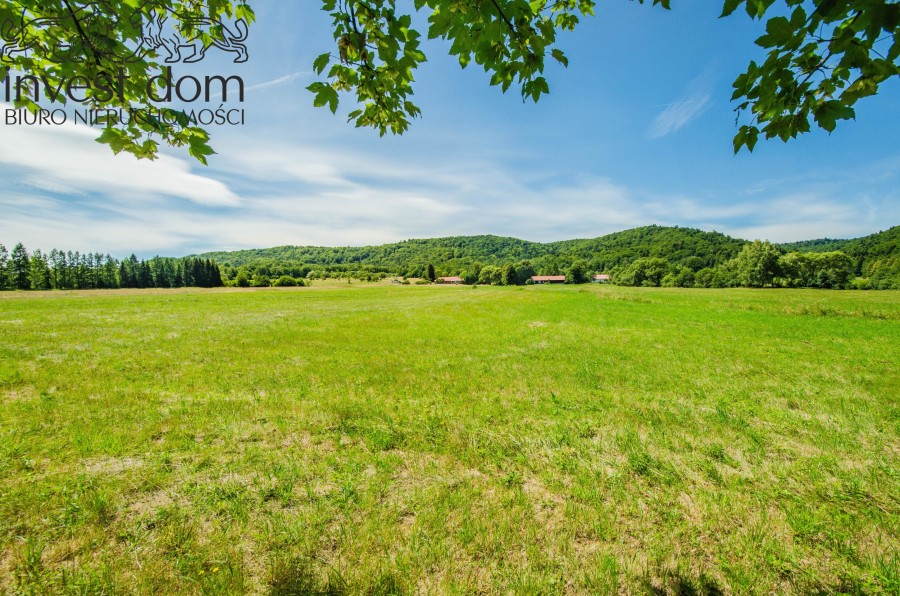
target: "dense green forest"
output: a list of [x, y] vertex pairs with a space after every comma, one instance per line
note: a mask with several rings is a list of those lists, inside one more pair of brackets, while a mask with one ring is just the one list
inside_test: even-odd
[[857, 274], [864, 278], [885, 279], [892, 277], [896, 279], [900, 276], [900, 226], [895, 226], [885, 231], [861, 238], [849, 240], [839, 240], [825, 239], [781, 245], [785, 250], [792, 251], [821, 253], [831, 251], [840, 251], [851, 257], [854, 261]]
[[467, 283], [498, 284], [526, 284], [532, 275], [565, 275], [571, 283], [589, 282], [592, 273], [609, 273], [614, 283], [629, 285], [701, 287], [763, 286], [880, 289], [900, 288], [900, 226], [856, 240], [820, 240], [780, 245], [740, 240], [718, 233], [678, 227], [646, 226], [600, 237], [543, 244], [496, 236], [455, 237], [407, 241], [379, 246], [353, 247], [306, 247], [290, 246], [229, 252], [206, 253], [198, 256], [220, 263], [227, 283], [243, 285], [269, 285], [270, 280], [285, 276], [305, 279], [344, 278], [375, 280], [391, 277], [423, 278], [432, 265], [436, 276], [462, 276]]
[[64, 251], [54, 249], [45, 254], [39, 250], [29, 253], [20, 242], [10, 252], [0, 243], [0, 290], [52, 290], [143, 288], [209, 287], [220, 287], [224, 285], [219, 266], [212, 259], [155, 257], [149, 260], [140, 260], [134, 255], [120, 261], [107, 254]]
[[591, 268], [603, 270], [619, 265], [626, 265], [640, 257], [664, 257], [675, 263], [698, 255], [706, 266], [714, 266], [735, 257], [745, 242], [718, 233], [675, 227], [647, 226], [588, 240], [571, 240], [545, 244], [489, 235], [412, 240], [378, 246], [352, 247], [309, 247], [289, 246], [228, 252], [210, 252], [198, 256], [212, 259], [226, 267], [238, 267], [245, 265], [297, 263], [336, 270], [370, 268], [374, 271], [419, 277], [429, 263], [440, 264], [445, 271], [459, 272], [477, 263], [496, 266], [527, 260], [547, 270], [548, 274], [559, 272], [578, 259], [586, 260]]
[[229, 252], [215, 252], [181, 258], [157, 257], [144, 261], [133, 255], [120, 261], [103, 254], [37, 250], [30, 253], [19, 243], [10, 254], [0, 243], [0, 289], [15, 290], [130, 288], [213, 287], [223, 286], [256, 287], [304, 285], [309, 280], [334, 278], [376, 281], [390, 277], [425, 278], [460, 276], [468, 284], [515, 285], [528, 284], [533, 275], [565, 275], [569, 283], [587, 283], [596, 272], [610, 274], [613, 284], [637, 286], [719, 287], [782, 287], [900, 289], [900, 226], [862, 238], [847, 240], [824, 239], [778, 245], [765, 242], [748, 242], [718, 233], [678, 227], [646, 226], [592, 239], [571, 240], [544, 244], [491, 235], [415, 240], [369, 247], [308, 247], [290, 246]]

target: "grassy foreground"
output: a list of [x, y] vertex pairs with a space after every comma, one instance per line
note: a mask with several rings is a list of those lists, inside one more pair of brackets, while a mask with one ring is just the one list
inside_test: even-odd
[[370, 594], [433, 593], [898, 593], [900, 577], [900, 293], [722, 290], [666, 290], [583, 287], [479, 288], [342, 285], [288, 290], [0, 294], [0, 593], [331, 593]]

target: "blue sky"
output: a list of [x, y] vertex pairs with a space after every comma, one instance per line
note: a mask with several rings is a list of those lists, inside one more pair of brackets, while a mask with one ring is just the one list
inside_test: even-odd
[[0, 242], [48, 250], [53, 247], [150, 256], [289, 244], [340, 245], [378, 244], [411, 238], [490, 233], [543, 241], [595, 236], [646, 224], [679, 225], [774, 241], [860, 236], [900, 224], [900, 86], [896, 80], [857, 107], [857, 121], [844, 123], [831, 136], [819, 130], [789, 143], [761, 142], [753, 154], [732, 155], [731, 140], [736, 130], [730, 84], [750, 60], [764, 57], [753, 43], [763, 26], [741, 14], [718, 20], [722, 2], [675, 0], [672, 12], [621, 0], [600, 2], [598, 15], [561, 39], [571, 67], [550, 67], [551, 95], [534, 104], [489, 86], [487, 74], [474, 65], [463, 71], [439, 40], [425, 45], [429, 60], [417, 74], [416, 100], [424, 113], [404, 136], [379, 138], [372, 130], [352, 128], [341, 116], [354, 107], [346, 97], [337, 116], [313, 106], [305, 86], [314, 80], [310, 65], [317, 55], [333, 48], [328, 16], [318, 10], [319, 2], [252, 2], [259, 19], [250, 32], [250, 61], [234, 66], [226, 54], [211, 55], [201, 69], [238, 74], [247, 82], [246, 126], [212, 128], [217, 154], [206, 168], [175, 151], [152, 163], [114, 155], [90, 140], [97, 132], [81, 127], [19, 127], [0, 124], [0, 213]]

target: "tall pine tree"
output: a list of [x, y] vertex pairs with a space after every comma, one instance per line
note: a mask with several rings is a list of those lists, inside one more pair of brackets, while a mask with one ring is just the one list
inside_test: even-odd
[[18, 243], [13, 250], [10, 261], [10, 271], [13, 289], [26, 290], [30, 289], [29, 272], [30, 259], [26, 250], [22, 243]]
[[0, 291], [10, 289], [9, 279], [7, 271], [9, 256], [7, 249], [1, 242], [0, 244]]
[[40, 250], [36, 250], [30, 258], [29, 269], [29, 277], [30, 289], [35, 290], [49, 290], [51, 287], [51, 274], [46, 259]]

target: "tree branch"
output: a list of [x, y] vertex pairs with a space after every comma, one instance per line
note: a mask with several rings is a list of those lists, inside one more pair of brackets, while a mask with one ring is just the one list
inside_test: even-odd
[[97, 62], [98, 66], [102, 66], [102, 62], [100, 53], [82, 27], [80, 22], [75, 13], [69, 1], [70, 0], [62, 0], [73, 20], [79, 35], [90, 50]]
[[496, 9], [501, 18], [506, 24], [510, 30], [514, 38], [518, 41], [524, 45], [525, 41], [520, 37], [520, 33], [511, 21], [507, 16], [499, 5], [496, 0], [490, 0], [493, 5]]

